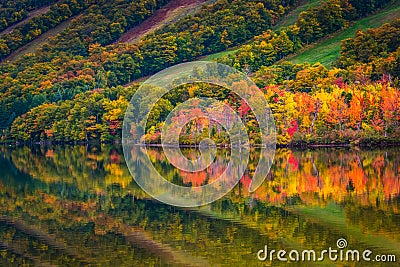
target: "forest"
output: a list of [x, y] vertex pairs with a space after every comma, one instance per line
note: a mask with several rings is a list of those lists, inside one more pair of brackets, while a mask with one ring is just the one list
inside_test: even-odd
[[42, 1], [32, 0], [31, 1], [27, 0], [18, 0], [10, 2], [4, 0], [0, 2], [0, 17], [2, 18], [0, 21], [0, 31], [2, 31], [8, 27], [27, 18], [29, 12], [44, 6], [47, 6], [55, 3], [55, 0], [46, 0]]
[[[0, 36], [0, 137], [2, 142], [83, 142], [96, 141], [107, 142], [120, 139], [124, 113], [130, 99], [141, 84], [137, 80], [176, 64], [200, 59], [205, 55], [235, 49], [234, 53], [215, 59], [246, 73], [261, 88], [274, 114], [278, 145], [341, 144], [368, 145], [385, 145], [397, 143], [400, 136], [400, 80], [400, 19], [389, 21], [377, 28], [359, 31], [351, 38], [342, 41], [340, 55], [332, 66], [305, 63], [293, 64], [287, 57], [344, 29], [359, 19], [366, 17], [397, 1], [336, 0], [325, 1], [302, 12], [292, 25], [276, 29], [272, 28], [301, 3], [295, 0], [289, 1], [261, 0], [254, 1], [234, 0], [209, 1], [198, 10], [145, 36], [137, 44], [117, 43], [118, 38], [126, 31], [142, 22], [169, 1], [142, 0], [133, 2], [125, 0], [113, 1], [87, 1], [63, 0], [56, 3], [48, 2], [51, 10], [18, 26], [10, 33]], [[220, 88], [199, 84], [193, 84], [176, 89], [176, 93], [165, 97], [157, 106], [157, 116], [153, 116], [147, 127], [146, 141], [152, 143], [160, 142], [160, 132], [165, 114], [183, 101], [193, 97], [209, 96], [223, 100], [240, 114], [255, 145], [259, 142], [255, 118], [244, 103]], [[71, 18], [70, 27], [51, 38], [34, 52], [23, 55], [12, 61], [6, 59], [9, 54], [61, 22]], [[203, 122], [192, 122], [181, 136], [182, 144], [196, 144], [204, 135], [209, 135], [219, 143], [228, 143], [228, 138], [217, 127], [204, 131], [209, 125]], [[20, 5], [10, 8], [3, 2], [0, 11], [6, 14], [3, 28], [23, 20], [27, 12], [46, 4], [20, 0]]]

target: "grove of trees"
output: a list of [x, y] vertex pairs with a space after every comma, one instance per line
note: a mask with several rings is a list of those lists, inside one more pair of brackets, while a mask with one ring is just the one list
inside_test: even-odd
[[[121, 127], [124, 109], [139, 84], [131, 83], [141, 77], [152, 74], [174, 64], [195, 59], [202, 55], [224, 50], [229, 47], [241, 44], [255, 36], [251, 42], [242, 45], [236, 53], [218, 60], [248, 73], [263, 90], [275, 113], [279, 144], [310, 143], [386, 142], [395, 141], [399, 134], [399, 71], [400, 61], [399, 40], [399, 19], [379, 28], [357, 33], [355, 37], [344, 41], [340, 57], [331, 70], [321, 65], [276, 63], [308, 43], [344, 27], [352, 20], [370, 13], [383, 6], [383, 2], [377, 2], [371, 6], [344, 0], [324, 1], [320, 6], [304, 11], [294, 25], [273, 32], [270, 28], [284, 13], [292, 8], [298, 2], [222, 0], [206, 5], [198, 12], [166, 26], [143, 38], [137, 45], [120, 43], [111, 45], [125, 30], [140, 22], [167, 1], [148, 1], [129, 3], [122, 0], [91, 5], [71, 25], [67, 30], [52, 38], [35, 53], [25, 55], [13, 62], [3, 62], [0, 66], [0, 127], [2, 131], [1, 140], [38, 141], [42, 140], [63, 141], [84, 141], [97, 140], [108, 141], [120, 138]], [[163, 102], [158, 108], [163, 109], [177, 104], [188, 96], [195, 97], [205, 95], [224, 99], [242, 115], [256, 138], [256, 124], [245, 106], [238, 100], [220, 88], [188, 86]], [[148, 141], [158, 142], [162, 117], [158, 117], [149, 128]], [[188, 143], [196, 143], [195, 135], [205, 134], [200, 129], [183, 138]], [[211, 132], [223, 143], [227, 141], [216, 129]], [[307, 16], [314, 19], [301, 19]], [[122, 29], [113, 33], [116, 28]], [[321, 35], [316, 34], [317, 28]]]

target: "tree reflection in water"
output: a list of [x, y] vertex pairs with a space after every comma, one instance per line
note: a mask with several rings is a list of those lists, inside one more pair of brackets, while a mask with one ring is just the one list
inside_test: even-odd
[[[0, 165], [0, 236], [2, 253], [0, 264], [24, 264], [49, 265], [53, 264], [78, 266], [90, 264], [111, 265], [119, 264], [128, 266], [181, 264], [198, 266], [222, 264], [235, 266], [246, 263], [257, 263], [256, 252], [266, 244], [271, 247], [289, 250], [294, 248], [323, 249], [335, 245], [337, 238], [346, 237], [352, 247], [360, 249], [373, 247], [376, 252], [400, 254], [400, 226], [400, 180], [399, 151], [395, 149], [376, 150], [328, 149], [302, 150], [278, 149], [269, 176], [255, 193], [249, 193], [248, 189], [259, 157], [256, 150], [251, 150], [248, 170], [235, 188], [225, 197], [209, 205], [194, 209], [182, 209], [161, 204], [153, 200], [136, 185], [125, 164], [121, 147], [101, 145], [96, 146], [72, 146], [1, 148]], [[189, 173], [178, 170], [168, 163], [160, 148], [148, 148], [150, 159], [167, 180], [183, 186], [197, 186], [208, 183], [225, 169], [230, 156], [229, 150], [218, 149], [215, 162], [202, 173]], [[182, 152], [187, 156], [196, 157], [197, 150], [187, 149]]]

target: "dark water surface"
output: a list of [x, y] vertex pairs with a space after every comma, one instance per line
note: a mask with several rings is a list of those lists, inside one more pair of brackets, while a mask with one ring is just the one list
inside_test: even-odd
[[[255, 193], [249, 193], [248, 188], [257, 163], [258, 151], [252, 151], [248, 170], [235, 188], [225, 197], [204, 207], [188, 209], [174, 207], [159, 203], [146, 194], [136, 185], [125, 164], [121, 146], [73, 146], [0, 148], [0, 266], [288, 266], [400, 266], [400, 149], [364, 150], [336, 148], [296, 151], [287, 149], [277, 149], [271, 171], [262, 186]], [[225, 169], [230, 155], [228, 150], [218, 150], [216, 159], [211, 167], [200, 173], [185, 173], [174, 168], [166, 159], [160, 148], [148, 148], [150, 159], [167, 180], [183, 186], [199, 186], [210, 182]], [[372, 250], [371, 262], [338, 260], [332, 261], [326, 256], [324, 261], [301, 261], [301, 253], [305, 250], [315, 250], [318, 258], [323, 249], [338, 249], [337, 240], [341, 238], [347, 239], [347, 247], [342, 249]], [[273, 260], [258, 261], [257, 254], [266, 244], [269, 250], [300, 251], [300, 260], [289, 263], [279, 261], [274, 254]], [[375, 255], [395, 255], [397, 262], [376, 262]], [[198, 150], [187, 149], [183, 153], [190, 158], [198, 157]]]

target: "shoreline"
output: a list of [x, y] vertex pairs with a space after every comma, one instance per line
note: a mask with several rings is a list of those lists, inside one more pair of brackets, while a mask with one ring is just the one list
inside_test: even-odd
[[[371, 143], [314, 143], [298, 142], [286, 144], [276, 144], [275, 147], [278, 148], [309, 149], [318, 148], [378, 148], [387, 148], [400, 147], [400, 141], [382, 141], [384, 140]], [[85, 145], [99, 145], [103, 144], [114, 145], [120, 145], [124, 143], [121, 139], [117, 139], [112, 141], [103, 142], [99, 140], [85, 141], [45, 141], [31, 142], [7, 141], [0, 141], [0, 146], [18, 147], [19, 146], [55, 146], [70, 145], [74, 146]], [[180, 144], [179, 146], [167, 145], [163, 145], [167, 147], [184, 148], [198, 148], [201, 146], [197, 144]], [[164, 147], [160, 143], [155, 144], [148, 143], [150, 144], [131, 143], [136, 146], [157, 147]], [[202, 146], [203, 147], [215, 147], [221, 149], [227, 149], [232, 147], [228, 144], [216, 144], [218, 145]], [[243, 148], [247, 147], [250, 148], [261, 148], [266, 146], [251, 144], [253, 145], [241, 146], [239, 147]], [[235, 148], [239, 148], [236, 145]]]

